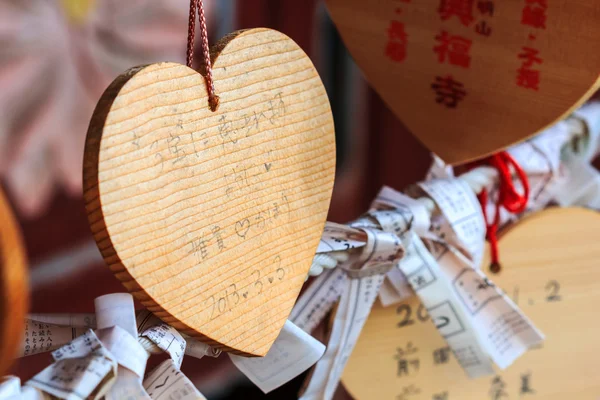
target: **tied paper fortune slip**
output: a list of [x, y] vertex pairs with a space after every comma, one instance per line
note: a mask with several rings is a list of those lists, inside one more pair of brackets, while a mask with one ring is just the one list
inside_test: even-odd
[[270, 29], [253, 29], [230, 34], [212, 48], [213, 77], [220, 104], [216, 113], [209, 110], [205, 79], [195, 71], [180, 64], [162, 63], [134, 68], [117, 78], [104, 94], [95, 111], [88, 132], [84, 163], [85, 202], [92, 231], [107, 264], [129, 291], [153, 313], [182, 333], [202, 339], [208, 344], [241, 355], [265, 355], [283, 327], [308, 272], [323, 229], [332, 192], [335, 164], [334, 126], [326, 91], [310, 59], [289, 37]]
[[[434, 314], [425, 312], [418, 298], [413, 297], [394, 307], [375, 306], [372, 311], [342, 377], [344, 386], [355, 399], [395, 398], [405, 392], [415, 392], [407, 400], [455, 399], [475, 400], [486, 399], [538, 399], [561, 400], [568, 393], [574, 399], [596, 399], [600, 389], [596, 369], [600, 327], [595, 321], [596, 309], [600, 296], [597, 262], [600, 252], [595, 244], [600, 238], [597, 227], [600, 217], [597, 212], [574, 208], [544, 210], [525, 218], [506, 231], [499, 241], [503, 267], [500, 273], [491, 276], [497, 287], [501, 288], [546, 335], [546, 342], [526, 353], [505, 371], [497, 371], [494, 376], [472, 380], [467, 377], [448, 346], [431, 322]], [[379, 385], [371, 385], [375, 379]]]

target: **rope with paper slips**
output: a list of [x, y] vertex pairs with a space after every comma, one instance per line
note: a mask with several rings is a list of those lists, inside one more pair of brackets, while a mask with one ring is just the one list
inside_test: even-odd
[[[78, 358], [91, 356], [84, 346], [87, 342], [95, 342], [102, 351], [95, 355], [110, 360], [115, 359], [119, 366], [134, 370], [139, 378], [143, 378], [145, 362], [149, 355], [165, 351], [170, 357], [149, 373], [143, 381], [143, 389], [147, 390], [150, 399], [165, 400], [177, 397], [172, 391], [150, 391], [153, 382], [165, 382], [165, 376], [155, 380], [157, 374], [169, 374], [177, 376], [176, 383], [181, 379], [189, 387], [180, 389], [189, 393], [198, 392], [179, 369], [184, 356], [198, 358], [219, 356], [221, 351], [179, 332], [146, 310], [134, 311], [131, 294], [117, 293], [99, 297], [95, 300], [96, 314], [30, 314], [26, 322], [27, 337], [42, 337], [51, 340], [30, 347], [29, 338], [22, 346], [22, 357], [51, 351], [55, 362], [26, 383], [27, 390], [41, 390], [56, 396], [64, 394], [70, 388], [45, 386], [46, 379], [51, 372], [64, 366], [56, 364], [63, 360], [65, 354]], [[266, 357], [250, 358], [228, 353], [230, 360], [250, 380], [266, 393], [284, 384], [309, 368], [322, 356], [326, 348], [310, 335], [287, 321]], [[92, 376], [87, 385], [82, 382], [88, 367], [65, 370], [71, 382], [77, 382], [79, 394], [109, 389], [105, 380], [95, 382]], [[126, 346], [114, 346], [114, 340], [106, 342], [106, 329], [113, 329], [112, 334], [126, 342]], [[95, 360], [91, 359], [75, 361], [86, 364]], [[0, 382], [0, 400], [4, 400], [2, 386]], [[282, 358], [283, 353], [292, 353], [296, 356], [286, 355]], [[197, 400], [205, 397], [192, 397]], [[265, 374], [270, 377], [264, 381]], [[130, 352], [132, 360], [127, 358]]]
[[[526, 185], [524, 194], [519, 194], [516, 190], [513, 182], [509, 179], [510, 175], [507, 170], [511, 163], [508, 157], [514, 161], [513, 157], [506, 152], [501, 152], [509, 155], [502, 160], [504, 173], [499, 174], [499, 169], [492, 166], [486, 166], [483, 160], [476, 164], [471, 164], [471, 169], [458, 177], [468, 183], [473, 192], [477, 194], [482, 204], [482, 208], [488, 222], [486, 202], [488, 195], [488, 189], [499, 183], [499, 179], [507, 183], [502, 185], [510, 194], [503, 198], [508, 198], [510, 202], [509, 207], [515, 210], [514, 213], [522, 212], [527, 205], [527, 199], [529, 195], [529, 187], [527, 175], [517, 163], [511, 164], [518, 167], [515, 175]], [[568, 132], [567, 144], [564, 148], [569, 148], [575, 156], [585, 157], [589, 143], [589, 134], [587, 124], [582, 117], [572, 116], [563, 121]], [[335, 268], [339, 263], [347, 261], [348, 255], [346, 251], [336, 251], [316, 254], [308, 275], [314, 277], [319, 275], [325, 270]], [[424, 197], [418, 199], [431, 214], [435, 208], [435, 203], [429, 198]], [[493, 236], [497, 235], [498, 225], [497, 221], [499, 216], [497, 204], [492, 222]], [[496, 265], [500, 265], [498, 258], [497, 245], [490, 244], [492, 260], [496, 260]], [[490, 265], [493, 272], [497, 272], [497, 267]], [[498, 195], [498, 204], [503, 205]]]
[[[95, 321], [94, 314], [69, 314], [66, 319], [64, 315], [58, 314], [29, 314], [26, 323], [34, 323], [51, 325], [56, 328], [68, 328], [72, 330], [72, 335], [76, 335], [89, 328], [95, 328], [95, 322], [89, 323], [76, 322], [79, 321]], [[136, 313], [136, 318], [141, 321], [146, 321], [144, 324], [145, 330], [141, 332], [137, 339], [138, 343], [151, 355], [160, 354], [164, 352], [156, 343], [147, 337], [145, 331], [157, 326], [162, 325], [166, 325], [148, 311], [144, 310]], [[217, 357], [221, 354], [221, 350], [213, 348], [182, 333], [181, 335], [183, 339], [194, 344], [199, 350], [197, 353], [197, 358], [204, 356]], [[23, 353], [19, 355], [21, 357], [38, 354], [35, 350], [30, 350], [28, 354]], [[49, 351], [53, 351], [57, 347], [52, 347]], [[61, 343], [57, 343], [54, 345], [61, 345]], [[40, 348], [40, 352], [44, 352]]]
[[[481, 191], [481, 189], [487, 186], [496, 179], [498, 172], [492, 168], [486, 167], [479, 167], [459, 177], [459, 180], [462, 181], [475, 192]], [[355, 249], [348, 251], [339, 251], [337, 256], [334, 260], [348, 261], [352, 257], [360, 257], [362, 252], [371, 253], [373, 249], [367, 252], [368, 246], [361, 249]], [[353, 224], [358, 228], [363, 228], [367, 231], [378, 227], [381, 228], [381, 223], [376, 220], [372, 220], [370, 216], [360, 220], [360, 224]], [[436, 205], [430, 198], [420, 198], [416, 200], [412, 200], [420, 204], [423, 209], [427, 210], [427, 214], [432, 214]], [[156, 352], [158, 347], [146, 343], [146, 347], [152, 352]], [[378, 259], [376, 264], [385, 264], [390, 262], [390, 259]], [[351, 268], [346, 268], [344, 273], [350, 275], [356, 272]], [[373, 271], [380, 274], [387, 269], [384, 268], [379, 271], [374, 266]], [[366, 244], [372, 241], [373, 237], [371, 235], [371, 240], [367, 240]], [[342, 372], [336, 370], [336, 375]], [[414, 228], [413, 223], [410, 223], [411, 227]], [[388, 235], [388, 237], [393, 238], [393, 235]], [[308, 288], [309, 291], [314, 285]], [[333, 383], [337, 384], [334, 378]], [[307, 399], [312, 397], [302, 397]], [[300, 304], [302, 299], [298, 300]]]
[[[146, 310], [135, 313], [133, 299], [129, 293], [103, 295], [95, 300], [96, 314], [34, 314], [26, 322], [27, 342], [30, 335], [34, 344], [32, 350], [29, 345], [23, 346], [24, 350], [33, 354], [51, 350], [54, 362], [21, 386], [18, 378], [5, 379], [0, 385], [0, 399], [5, 399], [4, 394], [25, 397], [29, 399], [44, 399], [47, 394], [57, 398], [105, 398], [109, 400], [127, 398], [160, 400], [194, 394], [194, 399], [205, 399], [180, 369], [184, 353], [201, 359], [205, 355], [216, 357], [221, 352], [189, 337], [185, 338], [174, 329], [161, 321]], [[170, 357], [146, 375], [146, 364], [148, 357], [158, 351], [167, 353]], [[176, 377], [168, 387], [160, 383]], [[74, 329], [72, 325], [79, 325], [82, 329]], [[70, 336], [77, 336], [70, 341]]]
[[[333, 266], [346, 261], [360, 250], [356, 243], [345, 247], [327, 245], [332, 249], [323, 251], [319, 246], [311, 274], [322, 273], [299, 299], [290, 317], [299, 326], [309, 332], [313, 330], [340, 299], [330, 332], [330, 340], [325, 355], [317, 364], [302, 400], [331, 399], [342, 373], [374, 300], [373, 296], [362, 297], [369, 292], [378, 291], [380, 286], [372, 281], [366, 284], [367, 293], [349, 293], [357, 286], [336, 287], [346, 274]], [[519, 154], [519, 159], [527, 173], [531, 172], [535, 182], [535, 193], [527, 207], [528, 212], [543, 208], [557, 199], [562, 206], [576, 205], [578, 201], [588, 201], [586, 196], [569, 196], [566, 202], [560, 200], [560, 190], [564, 190], [562, 158], [566, 145], [580, 139], [594, 128], [586, 144], [587, 150], [579, 148], [578, 157], [589, 162], [592, 156], [589, 149], [596, 153], [600, 128], [600, 106], [576, 111], [575, 115], [566, 121], [561, 121], [537, 136], [509, 149], [513, 155]], [[481, 278], [481, 284], [476, 288], [497, 291], [491, 296], [498, 299], [494, 307], [486, 307], [487, 317], [502, 319], [507, 310], [520, 320], [519, 325], [526, 327], [528, 334], [518, 335], [526, 330], [515, 332], [511, 339], [513, 353], [508, 357], [491, 342], [482, 347], [476, 337], [467, 335], [466, 343], [472, 343], [476, 349], [479, 365], [473, 365], [470, 359], [463, 367], [468, 375], [473, 377], [495, 373], [487, 357], [488, 355], [503, 370], [525, 351], [543, 340], [543, 336], [506, 296], [480, 271], [464, 259], [462, 252], [446, 247], [446, 255], [450, 254], [450, 259], [434, 249], [426, 248], [413, 231], [411, 234], [419, 246], [422, 261], [429, 266], [425, 270], [434, 265], [443, 264], [452, 271], [470, 271]], [[403, 212], [398, 208], [418, 204], [432, 217], [439, 214], [439, 209], [447, 200], [448, 191], [444, 187], [444, 181], [451, 182], [456, 188], [455, 194], [465, 191], [461, 188], [465, 185], [475, 201], [470, 206], [469, 213], [482, 208], [473, 194], [491, 187], [498, 178], [498, 170], [488, 167], [478, 167], [450, 181], [446, 179], [438, 180], [437, 188], [429, 186], [427, 193], [431, 198], [419, 197], [419, 192], [413, 192], [419, 199], [411, 199], [388, 188], [383, 190], [374, 203], [375, 211], [380, 209], [382, 201], [395, 208], [392, 212]], [[410, 250], [408, 257], [401, 260], [398, 266], [406, 276], [411, 275], [417, 285], [422, 278], [409, 266], [401, 264], [411, 264]], [[489, 338], [495, 335], [473, 315], [468, 325], [476, 323], [477, 329], [484, 342], [489, 342]], [[432, 178], [455, 176], [443, 165], [437, 166], [437, 158], [429, 174], [437, 173]], [[436, 297], [435, 290], [424, 298], [422, 293], [418, 294], [426, 310], [444, 303], [432, 304], [430, 296]], [[447, 342], [458, 358], [455, 348], [459, 343], [447, 336]], [[503, 214], [499, 220], [503, 225], [512, 219]], [[409, 217], [399, 221], [412, 225], [415, 220]], [[350, 306], [365, 302], [370, 303], [362, 309]], [[460, 223], [467, 215], [463, 212], [456, 221]], [[466, 352], [459, 349], [459, 353], [475, 354], [469, 348]], [[454, 305], [460, 310], [463, 305], [460, 301]], [[364, 219], [369, 220], [369, 214], [376, 220], [375, 215], [368, 213]], [[337, 226], [334, 230], [341, 231], [343, 227]], [[425, 233], [425, 237], [431, 238], [430, 233]], [[445, 235], [438, 227], [437, 232]], [[396, 202], [389, 200], [395, 196]], [[473, 227], [466, 225], [468, 231]], [[454, 207], [450, 200], [450, 209]], [[392, 223], [388, 228], [395, 228]], [[570, 162], [568, 168], [574, 167]], [[430, 251], [437, 253], [428, 255]]]
[[[490, 245], [491, 260], [490, 265], [490, 270], [495, 273], [499, 272], [501, 267], [499, 260], [497, 232], [499, 227], [500, 206], [514, 214], [522, 213], [526, 208], [529, 196], [529, 185], [527, 176], [516, 160], [505, 150], [475, 163], [471, 164], [472, 173], [466, 174], [463, 179], [467, 181], [485, 179], [484, 183], [478, 190], [474, 190], [478, 195], [486, 223], [486, 238]], [[310, 275], [318, 275], [325, 269], [333, 268], [339, 263], [347, 261], [348, 255], [345, 251], [328, 253], [316, 254]], [[487, 215], [488, 189], [489, 179], [493, 176], [499, 180], [498, 192], [495, 203], [495, 212], [491, 222]], [[511, 167], [515, 170], [515, 175], [521, 183], [523, 190], [522, 194], [517, 192], [511, 171]], [[421, 200], [430, 212], [433, 211], [434, 205], [430, 199], [422, 198]], [[488, 168], [492, 168], [496, 172], [489, 173]]]

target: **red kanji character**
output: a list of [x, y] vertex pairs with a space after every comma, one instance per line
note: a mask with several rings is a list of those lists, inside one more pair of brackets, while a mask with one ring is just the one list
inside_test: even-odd
[[473, 10], [473, 0], [441, 0], [440, 5], [438, 9], [442, 20], [447, 20], [453, 16], [457, 16], [460, 20], [463, 25], [468, 26], [474, 19], [472, 10]]
[[486, 14], [493, 16], [494, 10], [494, 5], [493, 1], [489, 0], [479, 0], [477, 4], [477, 6], [480, 12], [485, 15]]
[[437, 76], [431, 87], [436, 93], [436, 102], [444, 105], [449, 108], [456, 108], [459, 101], [462, 101], [467, 94], [462, 83], [455, 81], [451, 75], [447, 75], [446, 77]]
[[522, 65], [527, 68], [531, 67], [535, 63], [540, 64], [544, 61], [539, 57], [538, 58], [539, 51], [535, 49], [529, 47], [523, 46], [522, 49], [523, 50], [518, 56], [518, 58], [524, 60]]
[[390, 21], [390, 24], [387, 30], [388, 37], [390, 41], [398, 41], [406, 43], [408, 36], [405, 31], [404, 24], [399, 21]]
[[535, 28], [540, 28], [545, 29], [546, 17], [547, 19], [545, 8], [528, 5], [523, 8], [522, 15], [521, 24], [531, 26]]
[[402, 62], [406, 57], [406, 47], [408, 35], [405, 31], [403, 23], [398, 21], [391, 21], [387, 31], [388, 36], [389, 40], [386, 47], [385, 51], [385, 55], [393, 61], [396, 62]]
[[522, 67], [517, 70], [518, 74], [517, 75], [517, 85], [527, 89], [531, 89], [537, 91], [539, 90], [540, 76], [540, 70], [534, 70], [524, 67]]
[[440, 44], [432, 49], [438, 54], [438, 59], [439, 63], [443, 63], [447, 57], [450, 64], [467, 68], [469, 67], [471, 59], [469, 54], [472, 42], [471, 40], [460, 36], [450, 35], [445, 31], [440, 32], [435, 38]]
[[489, 36], [491, 35], [492, 29], [487, 23], [484, 19], [476, 25], [475, 30], [478, 34], [485, 36]]
[[400, 42], [390, 41], [387, 45], [385, 51], [385, 55], [393, 61], [396, 62], [401, 62], [405, 60], [406, 56], [406, 44]]

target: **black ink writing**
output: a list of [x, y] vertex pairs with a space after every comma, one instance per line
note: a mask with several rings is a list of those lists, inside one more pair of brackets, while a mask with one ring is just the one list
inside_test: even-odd
[[212, 229], [213, 239], [217, 240], [216, 241], [219, 252], [223, 251], [225, 248], [224, 240], [222, 236], [221, 229], [218, 225], [214, 225]]
[[440, 365], [447, 364], [449, 361], [451, 352], [450, 347], [442, 347], [444, 348], [439, 348], [434, 350], [433, 353], [433, 360], [435, 365]]
[[198, 237], [190, 242], [191, 249], [187, 254], [194, 254], [198, 257], [198, 262], [201, 262], [210, 256], [209, 247], [212, 243], [216, 244], [219, 252], [223, 251], [226, 246], [221, 232], [221, 228], [217, 225], [214, 225], [210, 231], [210, 235], [206, 235], [202, 234]]
[[489, 392], [490, 400], [500, 400], [508, 397], [508, 393], [506, 391], [506, 384], [499, 375], [493, 378]]
[[416, 373], [419, 369], [420, 365], [420, 360], [413, 355], [418, 352], [418, 349], [413, 346], [412, 342], [408, 342], [406, 348], [398, 347], [394, 359], [397, 360], [397, 376], [400, 377], [410, 375], [411, 371]]
[[275, 257], [274, 262], [274, 263], [277, 268], [276, 267], [276, 272], [277, 280], [278, 278], [281, 282], [284, 279], [285, 275], [285, 271], [281, 266], [282, 261], [280, 256], [279, 255]]
[[179, 144], [181, 140], [180, 136], [171, 134], [170, 132], [170, 136], [167, 140], [168, 148], [169, 148], [169, 152], [175, 156], [175, 158], [172, 162], [173, 166], [174, 165], [184, 160], [187, 155], [184, 148]]
[[250, 228], [250, 222], [248, 218], [246, 218], [235, 223], [235, 230], [238, 236], [245, 239], [248, 232]]
[[243, 301], [262, 293], [266, 283], [272, 284], [283, 280], [286, 274], [284, 269], [281, 265], [282, 261], [281, 256], [278, 255], [273, 258], [273, 266], [277, 268], [267, 276], [262, 277], [260, 270], [254, 270], [247, 279], [252, 283], [239, 290], [236, 283], [229, 284], [225, 290], [211, 296], [205, 300], [205, 304], [208, 304], [211, 309], [209, 318], [212, 320], [225, 313], [230, 311]]
[[197, 256], [199, 263], [208, 257], [208, 244], [207, 242], [204, 238], [200, 237], [199, 238], [190, 242], [192, 248], [188, 254], [194, 254]]
[[436, 394], [433, 395], [432, 400], [449, 400], [449, 394], [446, 390], [446, 392], [444, 392]]
[[421, 393], [421, 389], [417, 387], [413, 384], [410, 384], [412, 385], [403, 388], [401, 393], [400, 394], [396, 396], [396, 400], [407, 400], [414, 396], [418, 395]]
[[550, 280], [545, 287], [545, 288], [549, 293], [546, 299], [548, 302], [552, 302], [561, 301], [562, 299], [561, 295], [559, 293], [560, 289], [560, 285], [558, 281], [554, 280]]
[[273, 99], [269, 101], [269, 110], [271, 114], [269, 121], [272, 125], [276, 125], [278, 119], [284, 116], [286, 112], [285, 104], [282, 98], [282, 92], [280, 92], [275, 95]]
[[[401, 316], [401, 321], [397, 325], [399, 328], [412, 325], [416, 322], [412, 317], [412, 308], [410, 304], [401, 304], [397, 309], [397, 314]], [[423, 322], [429, 320], [429, 316], [423, 304], [420, 304], [417, 310], [416, 315], [418, 321]]]
[[210, 298], [206, 301], [211, 300], [212, 308], [211, 314], [210, 317], [211, 321], [215, 316], [215, 307], [216, 305], [215, 300], [215, 296], [210, 296]]
[[531, 388], [531, 372], [526, 372], [528, 373], [522, 374], [520, 376], [521, 381], [520, 390], [520, 394], [522, 395], [531, 394], [535, 394], [535, 390]]

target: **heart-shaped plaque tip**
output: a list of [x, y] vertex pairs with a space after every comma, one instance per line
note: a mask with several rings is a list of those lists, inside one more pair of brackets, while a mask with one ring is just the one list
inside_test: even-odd
[[600, 52], [595, 51], [600, 45], [600, 0], [542, 0], [400, 0], [394, 1], [326, 0], [330, 14], [346, 46], [370, 84], [395, 114], [425, 146], [449, 163], [458, 163], [485, 156], [533, 135], [568, 115], [592, 95], [600, 86]]
[[[600, 351], [600, 325], [597, 320], [597, 305], [600, 301], [600, 270], [597, 263], [600, 258], [600, 213], [591, 210], [554, 208], [531, 215], [505, 231], [499, 241], [503, 269], [497, 274], [489, 274], [490, 279], [510, 297], [544, 334], [546, 338], [542, 346], [530, 350], [497, 376], [475, 379], [468, 378], [416, 296], [394, 306], [385, 308], [376, 304], [367, 321], [357, 344], [344, 372], [343, 383], [356, 400], [395, 398], [405, 390], [412, 388], [416, 392], [406, 398], [411, 400], [452, 399], [470, 400], [493, 399], [527, 399], [562, 400], [566, 398], [596, 400], [600, 391], [597, 369], [597, 355]], [[489, 266], [489, 253], [482, 265]], [[406, 352], [407, 345], [414, 352]]]
[[265, 355], [291, 311], [312, 262], [326, 220], [335, 174], [334, 125], [326, 91], [310, 59], [295, 42], [281, 33], [267, 29], [254, 29], [232, 33], [215, 45], [212, 52], [214, 82], [221, 104], [215, 113], [209, 109], [205, 78], [192, 69], [175, 63], [160, 63], [134, 68], [117, 78], [103, 95], [93, 115], [87, 137], [84, 164], [84, 195], [91, 229], [107, 264], [130, 292], [161, 319], [185, 333], [230, 352], [245, 355]]

